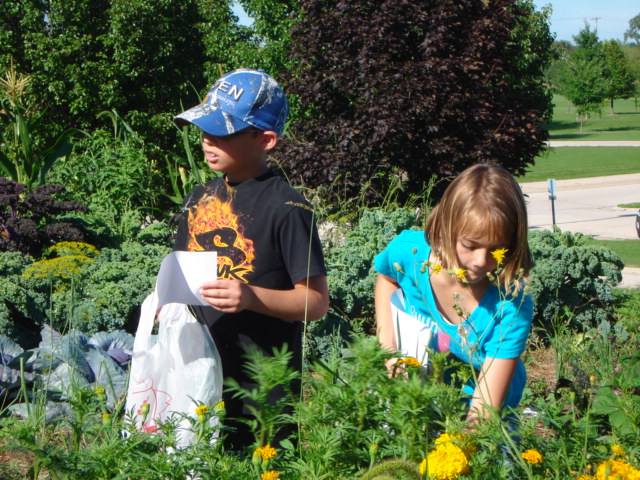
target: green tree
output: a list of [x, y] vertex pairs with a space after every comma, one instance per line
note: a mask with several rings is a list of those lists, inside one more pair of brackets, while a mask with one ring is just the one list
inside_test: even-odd
[[583, 124], [591, 112], [599, 112], [606, 93], [603, 85], [605, 64], [603, 55], [596, 32], [591, 30], [589, 24], [585, 26], [574, 39], [577, 45], [571, 52], [562, 75], [562, 93], [574, 104], [580, 124], [580, 132], [583, 132]]
[[327, 0], [301, 0], [300, 8], [304, 15], [293, 27], [291, 45], [294, 67], [288, 78], [288, 92], [299, 96], [305, 116], [290, 128], [297, 141], [283, 142], [275, 154], [292, 181], [312, 187], [335, 186], [334, 195], [344, 199], [358, 196], [363, 184], [371, 184], [380, 193], [389, 178], [400, 178], [406, 193], [419, 193], [431, 176], [448, 177], [479, 161], [494, 160], [515, 173], [523, 173], [543, 147], [548, 135], [543, 123], [551, 117], [551, 98], [543, 73], [549, 63], [552, 40], [548, 24], [548, 11], [537, 12], [529, 0], [510, 1], [504, 0], [441, 0], [430, 2], [387, 0], [379, 2]]
[[46, 109], [50, 132], [42, 132], [53, 135], [70, 126], [87, 129], [103, 127], [103, 122], [97, 119], [99, 112], [115, 110], [145, 138], [166, 147], [179, 143], [169, 117], [182, 109], [182, 105], [195, 103], [210, 81], [203, 75], [209, 62], [230, 66], [237, 32], [232, 26], [237, 19], [231, 13], [231, 0], [111, 0], [98, 2], [91, 0], [0, 0], [0, 71], [9, 67], [9, 55], [14, 57], [17, 70], [32, 77], [33, 90], [41, 109]]
[[640, 14], [638, 14], [629, 21], [629, 29], [625, 32], [624, 37], [626, 43], [629, 39], [639, 45], [640, 45]]
[[611, 40], [603, 42], [603, 48], [605, 64], [604, 72], [605, 78], [605, 95], [610, 101], [610, 114], [614, 114], [613, 104], [614, 100], [619, 98], [626, 99], [632, 97], [635, 91], [634, 75], [629, 62], [626, 58], [619, 42], [615, 40]]

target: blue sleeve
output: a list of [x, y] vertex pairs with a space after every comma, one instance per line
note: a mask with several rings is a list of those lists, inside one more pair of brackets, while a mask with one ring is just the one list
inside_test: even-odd
[[399, 273], [394, 264], [398, 260], [394, 254], [394, 253], [399, 251], [399, 245], [403, 242], [402, 233], [392, 240], [383, 251], [378, 254], [374, 259], [374, 267], [377, 273], [390, 277], [398, 281], [398, 273]]
[[488, 337], [484, 343], [484, 349], [486, 353], [486, 357], [504, 359], [517, 358], [524, 352], [531, 327], [533, 312], [533, 303], [530, 296], [524, 294], [521, 289], [516, 296], [502, 294], [503, 296], [494, 313], [495, 317], [491, 331], [487, 333]]

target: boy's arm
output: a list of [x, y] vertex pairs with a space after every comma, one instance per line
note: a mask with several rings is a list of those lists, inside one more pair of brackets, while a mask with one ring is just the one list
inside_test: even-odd
[[213, 307], [225, 313], [232, 313], [249, 310], [282, 319], [292, 321], [317, 320], [327, 313], [329, 305], [329, 296], [326, 275], [311, 276], [295, 284], [292, 290], [276, 290], [253, 286], [238, 280], [217, 280], [204, 283], [201, 288], [200, 292], [204, 299]]

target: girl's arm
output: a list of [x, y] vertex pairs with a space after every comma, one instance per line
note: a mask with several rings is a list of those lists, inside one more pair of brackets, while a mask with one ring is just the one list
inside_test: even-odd
[[397, 282], [392, 278], [382, 274], [378, 274], [375, 291], [375, 301], [376, 323], [377, 336], [382, 347], [395, 351], [397, 347], [391, 309], [391, 296], [398, 288]]
[[519, 356], [518, 358], [506, 359], [486, 358], [478, 379], [478, 384], [475, 390], [469, 412], [467, 416], [467, 421], [472, 422], [479, 418], [485, 418], [489, 416], [491, 412], [491, 408], [497, 410], [501, 408], [506, 396], [519, 360]]

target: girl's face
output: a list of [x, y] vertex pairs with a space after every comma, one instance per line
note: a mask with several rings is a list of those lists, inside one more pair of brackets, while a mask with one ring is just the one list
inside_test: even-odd
[[501, 248], [507, 248], [506, 242], [498, 242], [492, 241], [487, 235], [476, 233], [474, 234], [461, 234], [456, 241], [456, 253], [459, 266], [467, 271], [466, 277], [469, 283], [474, 283], [482, 281], [489, 272], [497, 270], [497, 262], [491, 252]]

